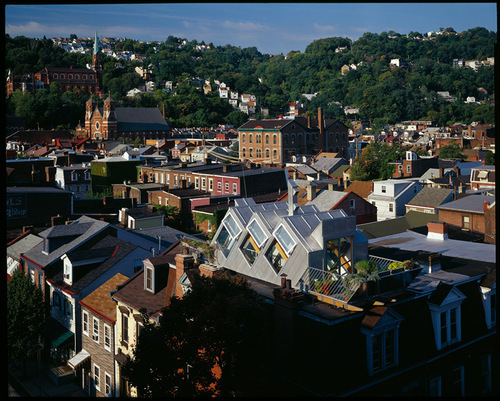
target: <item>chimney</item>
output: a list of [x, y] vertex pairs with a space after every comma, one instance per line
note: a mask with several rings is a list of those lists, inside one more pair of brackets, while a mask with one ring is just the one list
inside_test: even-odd
[[430, 239], [443, 240], [448, 239], [448, 228], [447, 223], [440, 221], [429, 221], [427, 224], [428, 231], [427, 238]]
[[422, 268], [422, 273], [431, 273], [436, 272], [441, 270], [441, 254], [425, 251], [419, 251], [418, 256], [418, 261], [420, 265], [423, 269]]
[[297, 185], [294, 180], [288, 180], [287, 186], [288, 188], [288, 215], [293, 215], [297, 206], [297, 196], [298, 192]]
[[324, 126], [323, 111], [321, 107], [319, 107], [318, 110], [318, 116], [319, 140], [319, 150], [324, 150], [325, 148], [325, 141]]
[[486, 211], [490, 208], [489, 207], [490, 202], [488, 201], [484, 201], [483, 206], [483, 211], [487, 212]]
[[183, 292], [182, 286], [179, 283], [180, 278], [181, 278], [185, 271], [189, 269], [194, 266], [194, 259], [192, 255], [180, 254], [175, 255], [176, 269], [176, 277], [175, 281], [176, 281], [175, 295], [180, 298], [182, 298]]
[[444, 168], [439, 168], [439, 178], [445, 177], [444, 176]]
[[308, 114], [307, 116], [307, 127], [310, 128], [311, 128], [311, 118]]
[[187, 187], [187, 181], [186, 179], [182, 179], [180, 180], [181, 186], [182, 189], [186, 189]]
[[309, 184], [306, 189], [307, 191], [307, 201], [312, 201], [316, 196], [316, 189], [313, 185]]

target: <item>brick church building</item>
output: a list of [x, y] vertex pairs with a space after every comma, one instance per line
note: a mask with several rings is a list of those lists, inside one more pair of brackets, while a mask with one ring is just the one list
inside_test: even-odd
[[66, 68], [46, 67], [39, 71], [33, 74], [28, 74], [22, 77], [14, 77], [9, 74], [6, 85], [7, 96], [17, 89], [34, 92], [38, 89], [47, 88], [53, 83], [58, 83], [60, 86], [60, 93], [71, 92], [75, 89], [79, 91], [84, 91], [99, 96], [103, 96], [102, 87], [102, 68], [97, 33], [95, 33], [92, 63], [92, 68]]
[[79, 125], [76, 129], [77, 136], [90, 138], [93, 140], [114, 140], [120, 137], [128, 137], [132, 138], [139, 137], [149, 139], [166, 139], [171, 131], [171, 128], [158, 108], [147, 108], [115, 107], [115, 102], [110, 95], [104, 100], [102, 107], [99, 107], [92, 96], [86, 103], [85, 125], [83, 128]]

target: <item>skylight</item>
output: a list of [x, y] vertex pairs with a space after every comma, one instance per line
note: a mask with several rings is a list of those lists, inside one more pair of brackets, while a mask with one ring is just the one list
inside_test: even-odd
[[258, 223], [255, 219], [248, 225], [248, 230], [252, 236], [256, 243], [259, 248], [261, 248], [267, 238], [267, 236]]
[[281, 225], [275, 230], [274, 235], [283, 249], [287, 255], [288, 256], [290, 255], [293, 250], [293, 249], [296, 244], [295, 242], [290, 235], [283, 225]]

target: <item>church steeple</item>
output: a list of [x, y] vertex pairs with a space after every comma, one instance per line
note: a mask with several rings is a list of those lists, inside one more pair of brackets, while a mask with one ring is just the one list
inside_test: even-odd
[[96, 55], [99, 53], [98, 39], [97, 32], [96, 30], [95, 34], [94, 45], [93, 54]]

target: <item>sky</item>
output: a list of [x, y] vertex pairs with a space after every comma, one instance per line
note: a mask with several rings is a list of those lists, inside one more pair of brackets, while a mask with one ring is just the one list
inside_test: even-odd
[[346, 37], [355, 41], [366, 32], [377, 33], [393, 31], [402, 34], [413, 32], [425, 33], [452, 26], [457, 32], [480, 26], [497, 33], [497, 3], [292, 3], [161, 3], [139, 4], [124, 3], [104, 4], [9, 4], [5, 6], [5, 32], [12, 37], [22, 35], [28, 37], [68, 37], [72, 34], [82, 37], [94, 37], [96, 30], [99, 37], [123, 37], [143, 41], [165, 41], [169, 35], [221, 46], [228, 44], [242, 48], [255, 47], [262, 53], [287, 55], [290, 51], [304, 52], [308, 44], [318, 39], [332, 37]]

